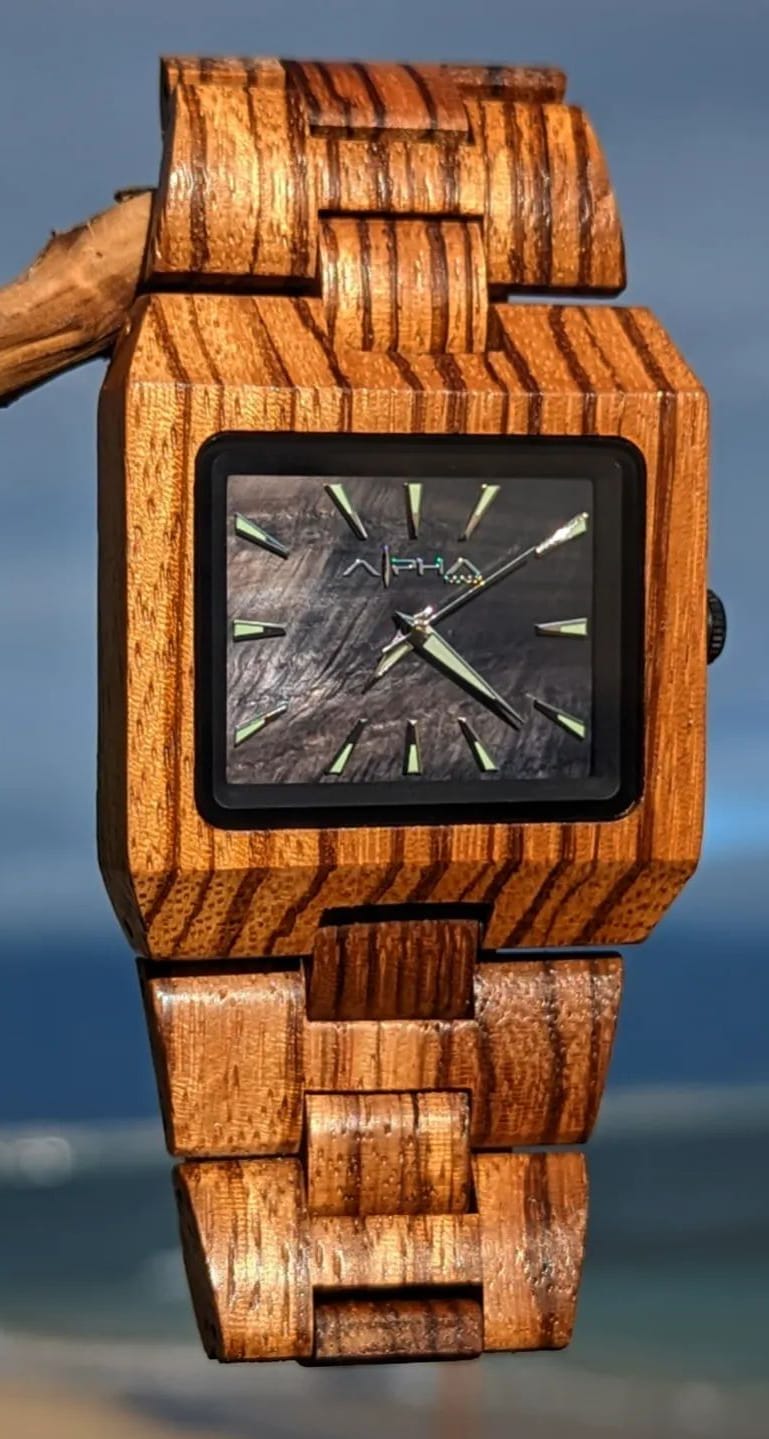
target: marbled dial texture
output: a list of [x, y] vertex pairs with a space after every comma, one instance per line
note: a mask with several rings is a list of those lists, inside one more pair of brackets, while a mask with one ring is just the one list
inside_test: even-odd
[[[592, 485], [587, 479], [504, 478], [469, 538], [461, 539], [481, 494], [481, 481], [471, 476], [429, 477], [421, 485], [417, 535], [411, 534], [405, 478], [232, 475], [227, 482], [227, 780], [235, 784], [322, 782], [331, 786], [403, 779], [408, 721], [417, 722], [421, 781], [477, 782], [480, 767], [458, 719], [467, 721], [496, 767], [485, 774], [488, 784], [498, 779], [577, 779], [591, 772], [593, 534], [591, 525]], [[393, 614], [440, 606], [466, 587], [446, 578], [458, 559], [471, 561], [463, 576], [486, 575], [516, 554], [538, 544], [580, 512], [588, 512], [588, 531], [534, 559], [436, 624], [436, 631], [523, 719], [520, 730], [492, 712], [415, 649], [372, 685], [382, 648], [397, 635]], [[245, 517], [286, 549], [286, 558], [237, 534], [236, 515]], [[537, 634], [536, 625], [586, 618], [588, 636]], [[363, 539], [335, 503], [327, 487], [338, 482], [367, 533]], [[234, 621], [258, 621], [286, 633], [234, 639]], [[584, 739], [535, 707], [531, 695], [576, 721]], [[325, 774], [355, 727], [360, 731], [339, 773]], [[285, 705], [285, 711], [236, 744], [236, 732]], [[391, 579], [384, 585], [382, 554], [390, 546]]]

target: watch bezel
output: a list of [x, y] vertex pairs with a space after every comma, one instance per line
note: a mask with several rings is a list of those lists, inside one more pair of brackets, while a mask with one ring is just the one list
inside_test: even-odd
[[[213, 826], [230, 830], [313, 829], [483, 823], [564, 823], [618, 819], [640, 799], [643, 786], [643, 647], [646, 466], [636, 446], [618, 437], [346, 434], [248, 431], [209, 436], [195, 456], [195, 799], [200, 815]], [[594, 528], [597, 562], [593, 571], [595, 631], [593, 641], [594, 705], [591, 746], [610, 758], [604, 773], [568, 780], [468, 779], [457, 801], [455, 782], [405, 779], [332, 785], [312, 784], [247, 785], [227, 783], [225, 772], [226, 624], [226, 488], [232, 473], [377, 476], [396, 474], [400, 477], [461, 473], [482, 479], [511, 475], [511, 471], [549, 479], [584, 477], [594, 483]], [[601, 546], [601, 534], [610, 526], [620, 526], [621, 546]], [[619, 686], [613, 685], [615, 655], [620, 657]]]

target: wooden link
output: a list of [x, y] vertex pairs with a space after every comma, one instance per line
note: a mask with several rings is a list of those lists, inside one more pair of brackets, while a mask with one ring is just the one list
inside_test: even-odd
[[485, 237], [488, 282], [492, 287], [616, 291], [625, 286], [625, 265], [621, 226], [606, 164], [590, 122], [578, 106], [490, 102], [468, 98], [467, 103], [476, 129], [483, 134], [482, 149], [489, 202], [486, 212]]
[[317, 931], [307, 978], [307, 1015], [309, 1020], [459, 1019], [471, 1015], [473, 1004], [473, 981], [481, 931], [477, 920], [422, 920], [325, 926]]
[[448, 74], [463, 94], [483, 95], [488, 98], [505, 98], [511, 101], [548, 102], [560, 102], [564, 98], [566, 87], [566, 77], [563, 71], [553, 67], [513, 66], [496, 65], [491, 66], [448, 63], [437, 67], [423, 65], [416, 67], [422, 75], [427, 74], [434, 68], [438, 68]]
[[592, 1130], [603, 1090], [614, 1037], [622, 987], [622, 961], [618, 956], [590, 959], [565, 958], [490, 962], [478, 965], [475, 978], [475, 1013], [481, 1035], [480, 1052], [485, 1070], [474, 1096], [472, 1141], [475, 1148], [507, 1148], [526, 1145], [584, 1143]]
[[470, 1297], [436, 1297], [437, 1291], [429, 1291], [417, 1298], [394, 1296], [379, 1299], [317, 1295], [315, 1301], [315, 1345], [313, 1357], [315, 1362], [345, 1361], [351, 1358], [374, 1362], [383, 1360], [468, 1358], [477, 1357], [483, 1351], [483, 1314], [481, 1301]]
[[[329, 286], [340, 345], [435, 351], [445, 330], [448, 352], [483, 348], [486, 318], [477, 287], [619, 291], [625, 282], [620, 221], [600, 147], [582, 109], [563, 104], [563, 75], [551, 70], [275, 61], [180, 61], [164, 62], [161, 98], [166, 147], [147, 254], [146, 283], [164, 282], [173, 274], [196, 286], [242, 278], [294, 281], [308, 291], [318, 272], [318, 220], [369, 215], [396, 222], [398, 233], [417, 217], [444, 217], [440, 231], [405, 229], [396, 260], [387, 251], [389, 226], [369, 226], [355, 239], [355, 225], [341, 233], [339, 262], [334, 257], [335, 229], [326, 230], [321, 252], [321, 278]], [[480, 226], [463, 234], [445, 228], [460, 217], [475, 218]], [[398, 312], [399, 333], [387, 313], [388, 286]], [[466, 299], [459, 298], [463, 258], [467, 261]], [[432, 287], [436, 312], [432, 320], [426, 292]], [[340, 271], [335, 285], [328, 280], [336, 262]], [[372, 287], [371, 303], [355, 304]]]
[[322, 1091], [409, 1091], [445, 1088], [475, 1091], [480, 1083], [479, 1031], [475, 1021], [366, 1021], [311, 1023], [305, 1027], [305, 1078], [308, 1089]]
[[199, 283], [248, 276], [286, 279], [312, 277], [316, 266], [318, 217], [313, 188], [315, 170], [307, 155], [308, 131], [299, 100], [294, 91], [267, 87], [254, 89], [203, 83], [199, 85], [178, 84], [173, 91], [166, 138], [168, 169], [163, 170], [148, 243], [152, 275], [157, 278], [183, 273]]
[[309, 152], [315, 171], [315, 191], [320, 211], [335, 213], [441, 216], [480, 218], [485, 215], [487, 191], [484, 153], [479, 146], [441, 139], [423, 141], [402, 137], [397, 135], [387, 141], [386, 152], [379, 137], [365, 137], [358, 139], [310, 136]]
[[583, 1255], [587, 1210], [587, 1186], [584, 1156], [575, 1152], [537, 1154], [481, 1154], [473, 1160], [481, 1236], [485, 1351], [561, 1348], [571, 1339]]
[[332, 1217], [312, 1216], [309, 1221], [310, 1237], [309, 1265], [311, 1282], [315, 1288], [325, 1290], [347, 1289], [356, 1287], [386, 1289], [413, 1286], [458, 1286], [477, 1285], [482, 1283], [481, 1240], [478, 1214], [467, 1213], [460, 1215], [381, 1215]]
[[[609, 1062], [621, 991], [622, 967], [618, 957], [473, 962], [476, 922], [454, 920], [331, 927], [320, 931], [306, 982], [310, 1017], [305, 1016], [303, 976], [298, 970], [244, 972], [242, 968], [194, 970], [141, 965], [142, 982], [169, 1148], [175, 1154], [193, 1157], [294, 1154], [301, 1148], [304, 1095], [405, 1095], [433, 1090], [468, 1094], [473, 1149], [585, 1141], [592, 1129]], [[358, 1020], [358, 1013], [427, 1011], [432, 993], [437, 1011], [474, 1013], [474, 1018]], [[351, 1019], [313, 1020], [310, 1015], [336, 1009]], [[450, 988], [450, 974], [457, 976], [455, 997]]]
[[252, 972], [212, 969], [196, 974], [185, 968], [171, 973], [150, 964], [139, 967], [169, 1151], [174, 1155], [204, 1156], [292, 1154], [299, 1150], [302, 1128], [304, 1090], [302, 1072], [303, 1050], [304, 988], [300, 971]]
[[457, 1092], [307, 1095], [306, 1174], [309, 1210], [314, 1214], [333, 1215], [460, 1213], [468, 1209], [471, 1190], [468, 1095]]
[[298, 1159], [184, 1163], [174, 1172], [186, 1267], [201, 1336], [208, 1355], [221, 1360], [252, 1360], [308, 1357], [313, 1348], [312, 1301], [308, 1264], [307, 1225], [302, 1168]]
[[[457, 63], [400, 65], [335, 62], [282, 61], [272, 58], [173, 56], [161, 60], [161, 103], [166, 106], [178, 84], [216, 83], [244, 87], [285, 89], [290, 81], [305, 90], [305, 99], [312, 88], [311, 75], [317, 77], [320, 70], [335, 80], [343, 70], [352, 72], [345, 82], [348, 93], [351, 83], [356, 89], [359, 103], [370, 104], [371, 92], [363, 90], [365, 82], [371, 75], [380, 85], [383, 72], [391, 69], [420, 77], [431, 87], [449, 80], [463, 93], [479, 93], [492, 97], [521, 101], [558, 102], [565, 96], [566, 79], [562, 70], [545, 66], [466, 65]], [[327, 90], [318, 103], [330, 106], [334, 100]], [[423, 110], [423, 94], [416, 97], [412, 86], [408, 92]]]
[[[400, 924], [329, 926], [318, 939], [306, 983], [320, 1005], [344, 1011], [419, 1004], [418, 958], [425, 960], [426, 992], [444, 1004], [452, 971], [461, 985], [456, 1007], [467, 1013], [468, 985], [473, 981], [472, 1018], [311, 1020], [303, 1012], [303, 971], [144, 968], [143, 984], [171, 1147], [199, 1154], [281, 1154], [273, 1158], [202, 1159], [179, 1166], [176, 1179], [185, 1257], [201, 1333], [209, 1353], [221, 1359], [299, 1358], [305, 1361], [461, 1356], [486, 1350], [560, 1347], [571, 1333], [583, 1249], [587, 1199], [584, 1160], [576, 1152], [499, 1153], [515, 1144], [560, 1143], [586, 1138], [594, 1117], [611, 1046], [622, 976], [617, 958], [502, 961], [477, 958], [477, 922], [428, 920], [403, 929]], [[388, 988], [385, 957], [389, 954], [401, 984]], [[346, 986], [346, 966], [368, 975], [368, 994], [359, 974]]]
[[336, 348], [434, 353], [465, 353], [485, 350], [488, 307], [488, 290], [481, 228], [479, 222], [332, 218], [320, 223], [320, 281], [329, 335]]
[[311, 62], [283, 61], [287, 76], [302, 96], [312, 129], [319, 132], [340, 130], [350, 133], [406, 132], [415, 139], [440, 134], [468, 136], [468, 119], [458, 88], [449, 74], [440, 66], [426, 67], [387, 63]]
[[[478, 1155], [473, 1162], [479, 1213], [431, 1215], [307, 1216], [301, 1162], [287, 1159], [189, 1162], [175, 1171], [187, 1269], [201, 1333], [209, 1355], [224, 1360], [310, 1357], [313, 1352], [313, 1294], [329, 1305], [337, 1293], [343, 1307], [361, 1290], [363, 1341], [367, 1347], [384, 1319], [365, 1308], [390, 1292], [411, 1288], [482, 1288], [484, 1349], [560, 1348], [570, 1338], [584, 1245], [586, 1190], [584, 1159], [578, 1153]], [[344, 1346], [345, 1357], [367, 1357], [353, 1342], [354, 1312], [322, 1315], [320, 1349]]]

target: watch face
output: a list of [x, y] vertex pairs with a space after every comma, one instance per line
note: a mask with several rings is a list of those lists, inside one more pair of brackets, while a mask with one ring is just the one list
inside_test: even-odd
[[210, 440], [199, 455], [196, 510], [198, 804], [208, 819], [228, 827], [608, 817], [622, 812], [639, 794], [644, 465], [636, 451], [617, 441], [239, 435]]

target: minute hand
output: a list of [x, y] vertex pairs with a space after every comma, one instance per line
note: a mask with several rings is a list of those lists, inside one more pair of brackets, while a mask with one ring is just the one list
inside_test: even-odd
[[516, 729], [521, 729], [524, 720], [507, 702], [448, 642], [429, 625], [412, 624], [405, 616], [399, 615], [398, 621], [412, 637], [415, 648], [438, 670], [476, 699], [493, 713]]
[[[468, 588], [461, 591], [436, 610], [428, 608], [411, 617], [416, 623], [427, 622], [432, 628], [443, 619], [491, 588], [534, 559], [584, 533], [588, 526], [588, 512], [581, 512], [540, 542], [506, 561], [495, 570]], [[415, 637], [413, 633], [398, 637], [382, 649], [380, 661], [374, 675], [375, 680], [380, 678], [414, 648]]]

